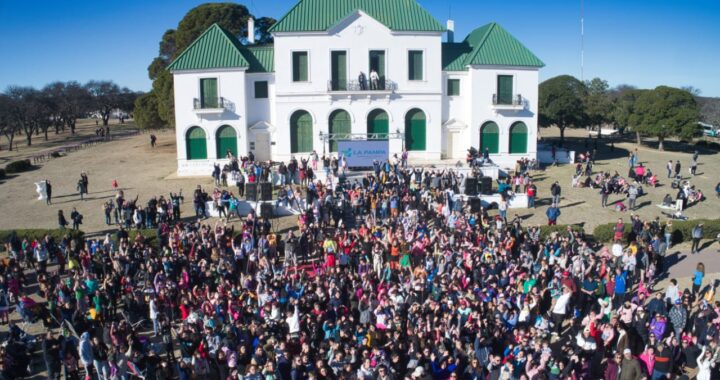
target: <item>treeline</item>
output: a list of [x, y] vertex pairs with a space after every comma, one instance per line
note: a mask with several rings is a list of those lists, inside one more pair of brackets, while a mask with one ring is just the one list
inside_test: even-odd
[[0, 93], [0, 131], [8, 141], [9, 150], [13, 149], [14, 140], [17, 135], [24, 135], [27, 145], [31, 147], [33, 135], [43, 133], [46, 141], [48, 137], [48, 131], [53, 129], [56, 134], [69, 130], [71, 134], [75, 133], [77, 119], [88, 117], [93, 113], [102, 119], [103, 126], [107, 126], [113, 110], [118, 109], [128, 112], [132, 111], [135, 99], [141, 94], [119, 86], [111, 81], [90, 81], [83, 85], [75, 81], [67, 82], [54, 82], [40, 89], [20, 86], [9, 86], [4, 92]]
[[561, 143], [564, 142], [564, 132], [566, 128], [597, 128], [599, 132], [603, 125], [611, 125], [622, 132], [635, 133], [638, 144], [642, 144], [642, 137], [656, 137], [659, 144], [658, 149], [663, 150], [663, 143], [667, 138], [675, 137], [689, 141], [698, 131], [698, 121], [700, 121], [700, 109], [696, 98], [700, 91], [691, 87], [679, 88], [660, 86], [654, 89], [641, 89], [628, 85], [622, 85], [611, 89], [606, 81], [598, 78], [583, 82], [569, 75], [563, 75], [543, 81], [539, 87], [539, 123], [541, 127], [558, 126], [561, 134]]

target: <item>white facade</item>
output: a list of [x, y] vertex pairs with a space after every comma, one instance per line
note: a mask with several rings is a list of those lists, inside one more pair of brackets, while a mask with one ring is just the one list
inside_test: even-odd
[[[274, 70], [270, 72], [249, 72], [244, 68], [230, 69], [174, 70], [175, 108], [179, 175], [208, 175], [214, 162], [222, 162], [224, 154], [217, 151], [216, 133], [221, 126], [228, 125], [236, 130], [238, 155], [242, 156], [252, 151], [258, 159], [279, 161], [311, 153], [291, 151], [291, 116], [298, 111], [306, 111], [312, 118], [312, 147], [318, 154], [329, 153], [329, 144], [321, 139], [321, 134], [329, 134], [329, 117], [335, 110], [345, 110], [349, 115], [352, 134], [368, 133], [368, 116], [373, 110], [382, 109], [388, 114], [389, 133], [405, 133], [407, 112], [420, 109], [425, 117], [425, 149], [409, 151], [411, 160], [464, 159], [470, 145], [480, 149], [480, 129], [485, 122], [492, 121], [499, 126], [499, 152], [490, 156], [499, 166], [512, 168], [519, 157], [536, 157], [538, 78], [538, 67], [486, 66], [471, 66], [462, 71], [442, 71], [442, 32], [395, 32], [362, 11], [357, 11], [324, 32], [274, 33]], [[356, 81], [361, 71], [369, 80], [370, 50], [385, 52], [385, 80], [393, 84], [390, 90], [371, 91], [352, 88], [345, 90], [332, 90], [330, 82], [332, 75], [331, 55], [333, 51], [345, 51], [347, 81]], [[217, 93], [225, 103], [217, 109], [195, 109], [203, 78], [217, 78]], [[186, 137], [191, 127], [201, 127], [207, 139], [207, 159], [188, 159]], [[513, 97], [522, 99], [519, 105], [493, 105], [493, 97], [497, 90], [498, 75], [512, 75]], [[527, 149], [522, 154], [509, 154], [510, 126], [521, 121], [527, 126]], [[293, 52], [308, 52], [307, 81], [293, 81]], [[422, 52], [422, 80], [409, 80], [409, 54], [410, 50]], [[267, 98], [255, 99], [255, 81], [268, 82]], [[459, 95], [449, 96], [447, 91], [448, 79], [458, 79], [460, 86]], [[390, 138], [390, 151], [400, 153], [406, 145], [404, 139]]]

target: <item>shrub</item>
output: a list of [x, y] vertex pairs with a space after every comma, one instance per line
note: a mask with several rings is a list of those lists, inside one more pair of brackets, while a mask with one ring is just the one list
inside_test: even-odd
[[32, 169], [33, 166], [28, 158], [24, 160], [20, 160], [9, 163], [5, 168], [5, 171], [10, 174], [15, 173], [19, 173], [27, 171]]
[[[673, 220], [672, 241], [674, 245], [680, 243], [692, 240], [692, 229], [699, 223], [704, 223], [703, 233], [703, 239], [714, 239], [720, 232], [720, 220], [715, 220], [699, 219], [685, 221]], [[615, 223], [609, 223], [596, 226], [593, 232], [593, 237], [596, 241], [605, 243], [613, 241]], [[625, 228], [624, 241], [629, 241], [634, 240], [631, 224], [626, 223]]]
[[[593, 237], [595, 241], [600, 242], [612, 242], [614, 238], [614, 230], [616, 223], [608, 223], [596, 226], [593, 232]], [[624, 234], [623, 239], [627, 240], [631, 238], [632, 228], [632, 224], [628, 223], [625, 223]]]
[[69, 229], [62, 230], [58, 229], [17, 229], [13, 230], [0, 230], [0, 242], [2, 242], [0, 249], [4, 251], [5, 249], [5, 243], [7, 243], [13, 231], [17, 234], [17, 237], [21, 240], [26, 238], [30, 241], [37, 239], [44, 239], [45, 235], [50, 235], [55, 241], [59, 241], [66, 235], [73, 239], [81, 239], [85, 236], [83, 231], [76, 231]]
[[0, 179], [5, 178], [6, 174], [6, 173], [5, 169], [0, 168]]
[[562, 235], [567, 234], [567, 230], [568, 226], [570, 226], [573, 231], [578, 231], [584, 233], [584, 229], [579, 225], [541, 225], [540, 228], [540, 240], [544, 240], [553, 233], [557, 232]]

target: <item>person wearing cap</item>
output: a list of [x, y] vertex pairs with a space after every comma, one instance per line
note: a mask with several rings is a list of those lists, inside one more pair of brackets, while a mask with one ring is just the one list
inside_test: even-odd
[[623, 357], [622, 361], [620, 365], [620, 374], [617, 380], [641, 380], [644, 376], [638, 360], [634, 358], [630, 349], [626, 347], [623, 351]]
[[674, 335], [679, 338], [687, 323], [688, 317], [688, 312], [682, 304], [681, 298], [678, 298], [668, 314], [673, 329], [675, 334]]

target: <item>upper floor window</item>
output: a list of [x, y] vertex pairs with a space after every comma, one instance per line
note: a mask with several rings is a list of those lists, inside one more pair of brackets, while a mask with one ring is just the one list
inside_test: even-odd
[[255, 98], [258, 99], [268, 98], [268, 82], [266, 81], [255, 81], [254, 84]]
[[415, 81], [419, 81], [423, 80], [423, 51], [419, 50], [410, 50], [408, 53], [408, 80]]
[[460, 94], [460, 80], [458, 79], [448, 79], [447, 82], [447, 95], [450, 96], [459, 96]]
[[219, 108], [218, 95], [217, 78], [201, 78], [200, 81], [200, 102], [201, 108]]
[[503, 104], [507, 105], [512, 104], [513, 100], [513, 75], [498, 75], [497, 80], [497, 104]]
[[292, 53], [293, 82], [308, 82], [308, 51], [297, 51]]

